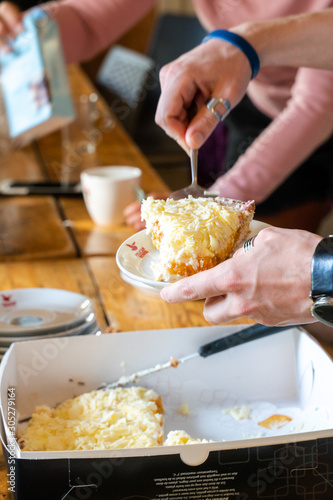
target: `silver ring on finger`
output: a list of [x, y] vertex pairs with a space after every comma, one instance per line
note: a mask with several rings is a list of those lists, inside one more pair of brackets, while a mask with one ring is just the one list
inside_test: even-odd
[[[229, 101], [225, 99], [221, 98], [212, 97], [207, 104], [207, 108], [220, 122], [224, 120], [227, 116], [231, 110], [231, 106]], [[222, 105], [224, 107], [224, 111], [220, 113]], [[219, 107], [219, 112], [218, 110]]]
[[254, 247], [254, 241], [256, 237], [256, 235], [252, 237], [244, 242], [243, 247], [244, 254], [250, 250]]

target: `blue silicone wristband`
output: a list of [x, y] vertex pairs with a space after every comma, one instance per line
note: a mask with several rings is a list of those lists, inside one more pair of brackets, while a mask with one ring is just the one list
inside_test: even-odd
[[255, 78], [259, 71], [260, 67], [260, 61], [257, 53], [249, 42], [239, 35], [235, 33], [225, 30], [215, 30], [203, 38], [202, 43], [207, 41], [213, 38], [218, 38], [229, 42], [239, 48], [245, 55], [248, 59], [251, 67], [252, 72], [251, 79]]

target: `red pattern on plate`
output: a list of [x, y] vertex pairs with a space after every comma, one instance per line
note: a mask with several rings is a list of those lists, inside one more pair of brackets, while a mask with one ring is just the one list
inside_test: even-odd
[[142, 248], [136, 252], [135, 255], [136, 256], [140, 258], [142, 258], [146, 256], [149, 252], [150, 251], [147, 251], [144, 247], [140, 247]]
[[127, 246], [133, 251], [137, 251], [138, 249], [138, 248], [135, 243], [134, 241], [132, 244], [126, 244], [126, 246]]
[[16, 305], [16, 301], [11, 300], [11, 297], [13, 296], [9, 295], [1, 294], [2, 300], [2, 306], [5, 307], [15, 306]]

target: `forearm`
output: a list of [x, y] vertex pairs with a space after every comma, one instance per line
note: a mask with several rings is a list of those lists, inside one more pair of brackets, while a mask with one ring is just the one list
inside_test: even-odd
[[213, 189], [220, 191], [222, 195], [244, 199], [255, 199], [258, 203], [265, 199], [300, 165], [322, 144], [331, 136], [333, 129], [333, 72], [304, 68], [299, 70], [292, 92], [292, 97], [284, 111], [266, 128], [227, 174], [223, 176], [214, 184]]
[[41, 5], [51, 16], [57, 20], [61, 36], [66, 62], [71, 63], [89, 59], [115, 41], [138, 21], [151, 9], [156, 0], [141, 0], [138, 2], [131, 0], [62, 0], [58, 1], [48, 2]]
[[[186, 150], [190, 148], [199, 149], [218, 124], [215, 116], [209, 112], [204, 104], [213, 96], [221, 96], [230, 102], [232, 109], [241, 100], [251, 79], [251, 70], [248, 58], [243, 52], [227, 41], [214, 37], [162, 68], [160, 75], [162, 91], [156, 114], [156, 122]], [[303, 15], [248, 23], [235, 27], [232, 31], [244, 37], [257, 51], [262, 66], [305, 66], [320, 69], [333, 68], [333, 8], [325, 11]], [[188, 124], [187, 111], [193, 99], [196, 99], [199, 110], [195, 118]], [[312, 105], [310, 100], [306, 105]], [[325, 113], [330, 111], [326, 108]]]
[[210, 189], [217, 191], [223, 196], [244, 200], [253, 199], [258, 203], [264, 201], [293, 172], [332, 134], [332, 124], [327, 123], [324, 130], [322, 127], [318, 134], [319, 123], [311, 124], [303, 123], [304, 127], [300, 130], [300, 115], [285, 113], [275, 120], [271, 127], [267, 128], [249, 148], [245, 154], [241, 156], [232, 169], [218, 179]]
[[333, 70], [333, 9], [328, 9], [322, 11], [306, 14], [262, 21], [257, 21], [243, 24], [231, 30], [245, 38], [252, 45], [259, 55], [261, 66], [276, 66], [309, 67], [321, 69], [329, 69]]

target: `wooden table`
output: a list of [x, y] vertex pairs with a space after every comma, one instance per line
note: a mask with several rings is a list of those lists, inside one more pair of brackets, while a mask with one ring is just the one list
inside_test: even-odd
[[[122, 280], [114, 258], [119, 245], [134, 232], [126, 225], [109, 228], [96, 227], [90, 219], [81, 197], [17, 196], [0, 198], [0, 290], [30, 287], [43, 287], [64, 289], [86, 295], [94, 301], [98, 321], [104, 333], [108, 330], [123, 331], [185, 327], [208, 326], [202, 314], [203, 301], [172, 305], [144, 294]], [[104, 124], [97, 129], [98, 141], [96, 155], [83, 161], [69, 172], [72, 180], [77, 180], [81, 170], [92, 164], [101, 165], [132, 165], [140, 167], [143, 173], [142, 186], [145, 191], [164, 191], [167, 187], [117, 121], [109, 115], [105, 104], [101, 98], [98, 104]], [[62, 164], [60, 133], [56, 132], [19, 151], [14, 152], [1, 160], [0, 179], [8, 178], [38, 180], [57, 180], [68, 173]], [[74, 95], [93, 92], [94, 88], [78, 67], [70, 67], [69, 74]], [[6, 471], [3, 458], [0, 464], [0, 497], [8, 499]], [[234, 323], [250, 323], [250, 320], [243, 319]]]
[[[123, 225], [106, 228], [95, 226], [88, 215], [82, 197], [26, 196], [0, 197], [0, 290], [28, 287], [42, 287], [59, 288], [85, 294], [94, 300], [99, 322], [103, 330], [111, 328], [121, 331], [208, 325], [202, 315], [202, 302], [171, 306], [160, 299], [144, 295], [121, 279], [115, 260], [115, 254], [120, 244], [134, 233], [133, 228]], [[162, 191], [168, 188], [114, 117], [110, 115], [106, 105], [100, 97], [98, 105], [102, 114], [107, 117], [111, 125], [100, 127], [97, 121], [97, 145], [96, 154], [83, 159], [82, 163], [71, 168], [70, 180], [78, 180], [81, 170], [92, 165], [135, 165], [143, 171], [142, 186], [145, 191]], [[62, 157], [60, 132], [56, 132], [21, 150], [12, 153], [1, 160], [0, 179], [8, 178], [38, 180], [57, 180], [63, 177], [66, 166], [62, 165]], [[96, 91], [79, 67], [69, 67], [70, 80], [74, 95]]]

